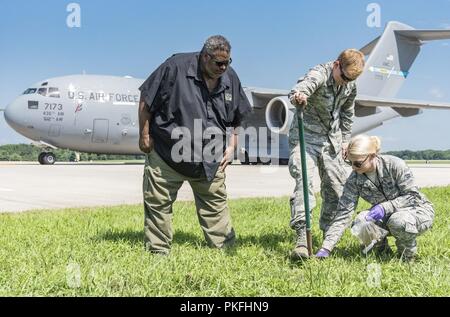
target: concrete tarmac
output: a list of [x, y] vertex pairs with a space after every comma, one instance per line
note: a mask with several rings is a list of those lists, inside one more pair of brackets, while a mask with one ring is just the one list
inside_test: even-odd
[[[137, 204], [142, 203], [142, 186], [143, 164], [96, 164], [58, 163], [52, 166], [43, 166], [36, 163], [10, 163], [0, 162], [0, 212], [18, 212], [41, 209], [61, 209], [71, 207], [100, 206], [108, 206], [124, 204]], [[287, 166], [245, 166], [237, 164], [228, 167], [226, 182], [229, 199], [252, 197], [270, 197], [289, 196], [294, 188], [294, 182], [289, 173]], [[450, 164], [424, 164], [420, 165], [410, 165], [419, 187], [443, 186], [450, 185]], [[178, 200], [193, 200], [193, 195], [188, 183], [185, 183], [178, 193]], [[319, 189], [319, 179], [317, 173], [313, 177], [315, 189]]]

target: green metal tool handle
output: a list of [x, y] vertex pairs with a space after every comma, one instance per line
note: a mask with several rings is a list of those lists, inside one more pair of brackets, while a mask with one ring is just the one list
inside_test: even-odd
[[306, 226], [307, 246], [309, 255], [312, 256], [312, 245], [311, 222], [310, 216], [309, 197], [309, 191], [307, 171], [306, 160], [306, 151], [304, 137], [303, 112], [303, 108], [298, 106], [297, 111], [298, 122], [299, 134], [300, 152], [301, 158], [301, 165], [303, 188], [304, 205], [306, 220]]

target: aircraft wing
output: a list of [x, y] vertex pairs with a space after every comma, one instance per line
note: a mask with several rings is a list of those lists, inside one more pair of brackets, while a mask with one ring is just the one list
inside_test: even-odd
[[443, 103], [427, 101], [409, 100], [403, 99], [387, 98], [383, 98], [371, 96], [358, 95], [355, 101], [356, 107], [359, 107], [360, 109], [364, 109], [380, 107], [389, 107], [393, 109], [401, 115], [405, 117], [416, 115], [420, 113], [422, 109], [441, 109], [450, 110], [450, 103]]
[[251, 103], [254, 108], [265, 108], [268, 103], [273, 99], [277, 97], [286, 97], [290, 91], [288, 90], [275, 89], [261, 88], [248, 87], [244, 88]]
[[412, 39], [417, 39], [423, 41], [429, 41], [440, 40], [449, 39], [450, 37], [450, 30], [396, 30], [395, 33]]
[[287, 96], [290, 91], [291, 90], [274, 89], [264, 88], [246, 87], [245, 90], [252, 93], [254, 95], [256, 95], [262, 97], [270, 97]]
[[362, 48], [359, 50], [365, 55], [370, 55], [373, 50], [377, 44], [381, 37], [380, 35], [379, 37], [378, 37], [366, 45]]

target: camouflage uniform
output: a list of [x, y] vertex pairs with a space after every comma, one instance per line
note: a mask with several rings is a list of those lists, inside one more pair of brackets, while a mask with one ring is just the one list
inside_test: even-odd
[[[354, 111], [354, 100], [357, 94], [355, 82], [350, 82], [338, 88], [332, 75], [333, 63], [321, 64], [311, 69], [304, 77], [300, 78], [288, 96], [293, 104], [294, 93], [300, 92], [308, 96], [308, 104], [304, 110], [304, 126], [307, 157], [307, 166], [309, 178], [310, 208], [314, 208], [316, 204], [312, 183], [313, 168], [318, 167], [321, 180], [321, 196], [323, 200], [320, 218], [320, 228], [325, 232], [328, 228], [342, 192], [344, 184], [350, 172], [349, 168], [345, 166], [342, 156], [342, 143], [350, 142]], [[297, 113], [295, 113], [289, 134], [290, 157], [289, 162], [289, 170], [291, 175], [296, 181], [294, 192], [290, 199], [291, 211], [291, 217], [290, 226], [297, 231], [297, 245], [306, 244], [304, 237], [305, 217], [301, 168]]]
[[360, 196], [372, 205], [381, 204], [386, 214], [380, 225], [391, 233], [396, 238], [397, 252], [407, 258], [411, 258], [417, 253], [416, 237], [431, 227], [434, 219], [434, 212], [432, 203], [420, 192], [414, 182], [413, 175], [403, 160], [393, 156], [383, 155], [378, 157], [376, 172], [378, 184], [374, 184], [363, 174], [352, 173], [346, 182], [343, 195], [341, 199], [332, 224], [326, 234], [323, 247], [331, 251], [337, 243], [345, 230], [351, 223], [353, 214]]

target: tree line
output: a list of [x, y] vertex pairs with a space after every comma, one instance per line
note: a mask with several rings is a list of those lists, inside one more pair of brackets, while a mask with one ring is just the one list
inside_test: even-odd
[[392, 155], [406, 160], [450, 160], [450, 150], [428, 150], [416, 151], [404, 150], [402, 151], [394, 151], [386, 152], [386, 154]]
[[[75, 162], [79, 157], [79, 161], [91, 161], [114, 160], [143, 160], [145, 155], [110, 155], [102, 154], [80, 153], [70, 150], [58, 149], [52, 151], [56, 156], [58, 161], [63, 162]], [[0, 161], [37, 161], [37, 158], [42, 151], [43, 150], [32, 145], [22, 144], [13, 144], [0, 146]], [[384, 153], [391, 155], [407, 160], [450, 160], [450, 150], [430, 150], [416, 151], [404, 150], [402, 151], [391, 151]]]
[[[62, 162], [89, 161], [121, 160], [143, 160], [145, 155], [110, 155], [102, 154], [80, 153], [71, 150], [61, 149], [53, 150], [50, 151], [56, 155], [57, 161]], [[39, 155], [43, 150], [33, 145], [21, 144], [13, 144], [11, 145], [6, 145], [0, 146], [0, 161], [37, 161]]]

